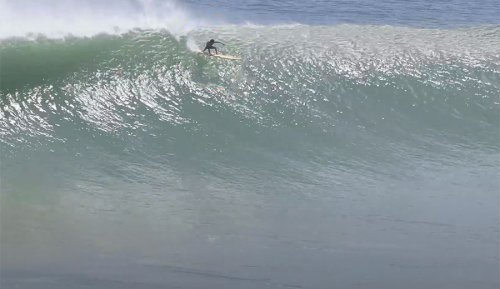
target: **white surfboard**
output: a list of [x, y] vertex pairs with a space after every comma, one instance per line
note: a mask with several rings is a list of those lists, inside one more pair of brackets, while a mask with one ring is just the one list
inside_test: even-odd
[[242, 60], [242, 58], [235, 56], [219, 54], [210, 54], [212, 55], [202, 52], [198, 52], [207, 56], [217, 57], [222, 59], [233, 60]]
[[219, 54], [212, 54], [211, 56], [220, 58], [230, 60], [241, 60], [242, 58], [235, 56]]

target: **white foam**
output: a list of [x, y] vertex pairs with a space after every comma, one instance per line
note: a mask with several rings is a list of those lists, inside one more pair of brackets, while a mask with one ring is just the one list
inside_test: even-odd
[[199, 46], [197, 45], [195, 40], [190, 36], [188, 36], [186, 44], [188, 49], [193, 52], [199, 52], [200, 50]]
[[193, 17], [189, 11], [174, 0], [108, 0], [104, 1], [98, 0], [0, 0], [0, 38], [5, 38], [17, 36], [24, 36], [42, 34], [47, 37], [56, 38], [72, 35], [77, 36], [90, 36], [102, 33], [122, 33], [135, 28], [152, 29], [165, 29], [177, 37], [185, 35], [190, 31], [198, 28], [204, 25], [204, 21]]

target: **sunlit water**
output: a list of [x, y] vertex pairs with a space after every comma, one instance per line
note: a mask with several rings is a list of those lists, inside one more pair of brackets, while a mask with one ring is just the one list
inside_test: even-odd
[[[497, 20], [498, 2], [404, 2], [237, 2], [85, 1], [1, 1], [0, 14], [10, 22], [0, 28], [0, 190], [0, 288], [442, 288], [498, 288], [499, 248], [500, 27]], [[195, 53], [211, 37], [226, 43], [222, 53], [241, 56], [242, 62], [215, 59]]]

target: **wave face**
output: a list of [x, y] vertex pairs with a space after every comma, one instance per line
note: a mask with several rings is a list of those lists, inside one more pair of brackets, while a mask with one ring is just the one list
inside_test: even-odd
[[[267, 27], [231, 26], [206, 32], [193, 32], [179, 42], [167, 32], [137, 31], [118, 36], [102, 35], [90, 38], [69, 38], [62, 40], [39, 39], [32, 41], [14, 39], [3, 41], [1, 78], [2, 96], [2, 142], [11, 147], [24, 147], [45, 142], [52, 144], [72, 140], [74, 131], [81, 131], [80, 137], [91, 139], [97, 134], [101, 137], [119, 138], [129, 135], [170, 139], [170, 129], [189, 135], [195, 130], [201, 136], [217, 132], [221, 135], [212, 140], [216, 146], [223, 145], [230, 135], [242, 133], [246, 142], [260, 143], [261, 131], [299, 135], [299, 141], [319, 146], [323, 144], [332, 149], [352, 141], [349, 137], [367, 137], [362, 142], [370, 143], [370, 137], [422, 137], [422, 133], [434, 137], [459, 137], [475, 146], [486, 145], [495, 146], [498, 135], [494, 132], [498, 121], [499, 59], [500, 29], [495, 27], [454, 30], [423, 30], [403, 28], [341, 25], [334, 27], [296, 25], [287, 27]], [[214, 61], [190, 51], [187, 43], [201, 42], [214, 34], [230, 43], [225, 53], [243, 55], [243, 62]], [[345, 133], [345, 137], [338, 137], [339, 130]]]
[[[232, 287], [242, 283], [246, 288], [281, 287], [326, 288], [335, 281], [341, 289], [356, 286], [399, 288], [377, 278], [381, 270], [401, 272], [410, 288], [432, 288], [446, 279], [452, 287], [495, 288], [498, 269], [497, 230], [500, 98], [500, 26], [453, 29], [422, 29], [386, 26], [352, 25], [324, 26], [294, 25], [283, 26], [228, 25], [192, 30], [181, 37], [164, 30], [135, 30], [119, 35], [100, 34], [91, 37], [37, 38], [10, 38], [0, 41], [0, 121], [3, 230], [13, 233], [2, 235], [4, 268], [43, 268], [48, 260], [60, 272], [68, 272], [72, 282], [96, 282], [94, 288], [110, 288], [103, 278], [160, 284], [167, 273], [170, 284], [199, 288], [199, 284]], [[215, 59], [193, 52], [211, 37], [225, 42], [224, 53], [242, 56], [242, 61]], [[5, 273], [5, 280], [23, 280], [24, 273]], [[93, 270], [95, 263], [110, 271], [105, 277]], [[338, 268], [334, 281], [321, 268]], [[51, 275], [40, 280], [71, 282]], [[455, 274], [467, 270], [471, 275]]]

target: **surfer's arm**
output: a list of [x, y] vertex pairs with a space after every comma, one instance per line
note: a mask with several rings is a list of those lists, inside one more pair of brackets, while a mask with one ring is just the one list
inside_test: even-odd
[[225, 45], [225, 44], [221, 42], [216, 41], [213, 43], [219, 43], [223, 45]]

